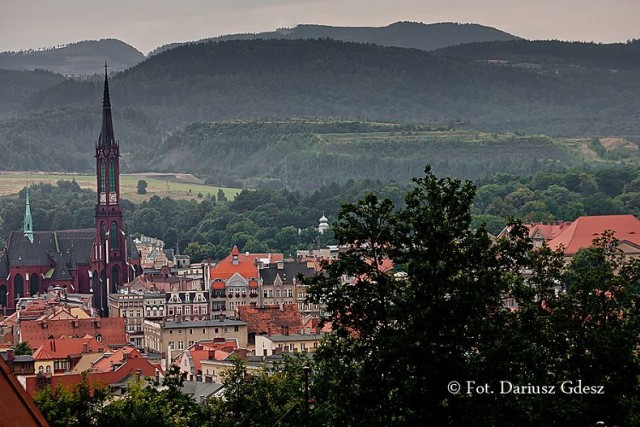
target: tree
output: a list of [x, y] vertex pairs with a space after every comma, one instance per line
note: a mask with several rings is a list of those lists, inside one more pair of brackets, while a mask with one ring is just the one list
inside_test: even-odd
[[223, 189], [221, 188], [220, 188], [217, 193], [217, 201], [220, 202], [226, 202], [228, 201], [225, 193]]
[[19, 342], [16, 346], [14, 350], [14, 352], [16, 356], [21, 355], [31, 355], [33, 354], [33, 350], [29, 345], [28, 343], [23, 341], [24, 342]]
[[148, 183], [144, 180], [139, 180], [137, 184], [137, 193], [140, 194], [146, 194], [147, 192], [146, 188], [147, 190]]
[[89, 383], [88, 374], [84, 373], [81, 382], [77, 384], [70, 390], [59, 385], [54, 391], [49, 387], [37, 391], [34, 397], [34, 401], [52, 427], [85, 426], [96, 426], [98, 416], [101, 411], [102, 405], [106, 402], [108, 394], [108, 389], [103, 386]]
[[277, 362], [256, 372], [248, 373], [246, 369], [246, 363], [237, 357], [233, 361], [233, 367], [223, 374], [223, 397], [215, 398], [208, 402], [208, 417], [210, 425], [223, 427], [240, 426], [269, 426], [294, 427], [305, 425], [304, 412], [304, 383], [303, 366], [310, 362], [306, 358], [285, 356], [281, 362]]
[[[304, 280], [310, 287], [311, 302], [326, 302], [335, 332], [317, 352], [318, 374], [314, 379], [317, 408], [334, 425], [426, 425], [431, 420], [463, 421], [467, 407], [482, 404], [447, 392], [447, 384], [455, 378], [479, 378], [489, 362], [481, 357], [492, 348], [502, 326], [502, 297], [510, 288], [528, 247], [516, 240], [494, 245], [483, 227], [471, 231], [470, 207], [474, 196], [473, 184], [449, 178], [437, 179], [427, 166], [424, 178], [414, 180], [415, 188], [405, 195], [405, 207], [399, 209], [388, 199], [380, 200], [371, 193], [354, 204], [344, 205], [334, 224], [335, 237], [350, 248], [336, 260], [323, 265], [324, 274]], [[393, 260], [399, 274], [392, 274], [387, 269], [389, 259]], [[517, 226], [513, 233], [524, 234]]]

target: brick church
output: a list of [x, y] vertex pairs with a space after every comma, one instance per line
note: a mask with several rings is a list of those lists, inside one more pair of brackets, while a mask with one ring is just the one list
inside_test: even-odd
[[95, 228], [71, 230], [45, 231], [33, 231], [29, 201], [28, 188], [26, 195], [26, 207], [23, 230], [11, 232], [6, 246], [0, 255], [0, 308], [12, 312], [19, 298], [35, 296], [54, 286], [66, 288], [69, 293], [93, 294], [93, 305], [103, 317], [108, 314], [108, 293], [117, 292], [121, 285], [131, 280], [140, 273], [140, 255], [131, 237], [124, 232], [122, 212], [120, 204], [119, 169], [119, 144], [114, 137], [107, 71], [105, 64], [105, 73], [101, 132], [95, 147], [97, 188], [97, 202], [95, 212]]

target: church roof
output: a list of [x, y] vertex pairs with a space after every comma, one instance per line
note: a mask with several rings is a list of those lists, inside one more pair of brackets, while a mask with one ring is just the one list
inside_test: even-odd
[[7, 249], [9, 265], [13, 267], [40, 266], [51, 265], [53, 259], [57, 263], [61, 262], [70, 266], [76, 264], [89, 264], [92, 246], [95, 235], [95, 229], [81, 229], [79, 230], [49, 231], [41, 231], [33, 232], [33, 243], [21, 232], [11, 232]]
[[126, 237], [127, 241], [126, 246], [127, 244], [127, 252], [128, 252], [127, 256], [132, 259], [138, 259], [140, 258], [140, 254], [132, 236], [131, 235], [127, 235]]

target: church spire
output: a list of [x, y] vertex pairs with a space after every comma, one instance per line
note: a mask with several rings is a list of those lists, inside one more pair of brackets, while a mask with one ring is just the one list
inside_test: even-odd
[[29, 189], [30, 188], [26, 187], [26, 204], [24, 222], [24, 235], [29, 239], [32, 244], [33, 242], [33, 228], [31, 212], [30, 208], [29, 193]]
[[98, 146], [102, 148], [109, 148], [115, 145], [110, 99], [108, 81], [108, 69], [106, 61], [105, 63], [104, 89], [103, 100], [103, 114], [102, 127], [98, 143]]

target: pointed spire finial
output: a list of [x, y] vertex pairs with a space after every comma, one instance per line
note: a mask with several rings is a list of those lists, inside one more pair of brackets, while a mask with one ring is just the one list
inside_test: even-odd
[[104, 90], [103, 99], [103, 120], [101, 132], [98, 143], [98, 147], [109, 148], [115, 145], [115, 141], [113, 129], [111, 107], [108, 80], [108, 66], [106, 62], [105, 63]]
[[33, 228], [31, 212], [30, 208], [29, 191], [29, 187], [26, 187], [25, 192], [26, 205], [25, 210], [24, 224], [23, 228], [24, 234], [33, 244]]

